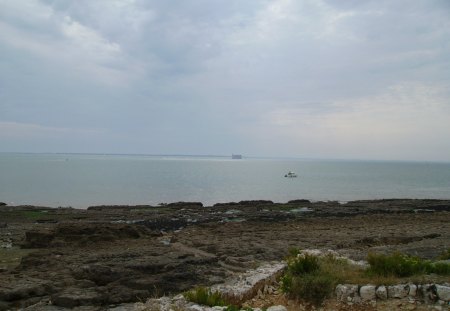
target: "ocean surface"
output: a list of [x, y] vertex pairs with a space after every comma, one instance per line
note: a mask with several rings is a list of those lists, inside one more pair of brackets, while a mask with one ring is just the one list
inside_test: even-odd
[[[286, 202], [293, 199], [328, 200], [348, 201], [362, 199], [399, 198], [425, 198], [450, 199], [450, 163], [388, 162], [354, 161], [294, 160], [245, 158], [240, 160], [222, 157], [155, 156], [60, 154], [22, 154], [0, 153], [0, 202], [11, 204], [29, 204], [55, 207], [66, 206], [85, 208], [91, 205], [110, 204], [155, 204], [182, 201], [199, 201], [206, 205], [223, 202], [257, 199], [265, 199], [277, 202]], [[284, 175], [289, 171], [297, 172], [298, 178], [285, 178]]]

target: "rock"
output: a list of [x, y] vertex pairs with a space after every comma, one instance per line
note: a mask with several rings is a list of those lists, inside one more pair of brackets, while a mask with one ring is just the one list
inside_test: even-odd
[[388, 297], [388, 292], [386, 287], [384, 286], [378, 286], [376, 289], [376, 297], [381, 300], [386, 300]]
[[436, 293], [438, 297], [438, 299], [446, 301], [450, 301], [450, 288], [449, 286], [435, 285], [436, 291]]
[[6, 284], [0, 283], [0, 301], [14, 301], [39, 296], [37, 297], [48, 295], [52, 293], [54, 289], [50, 281], [43, 280], [37, 279], [30, 278], [18, 280], [14, 282], [7, 282]]
[[438, 298], [436, 290], [436, 286], [433, 284], [426, 284], [420, 286], [420, 292], [426, 304], [427, 303], [433, 303], [438, 300]]
[[292, 200], [288, 201], [288, 204], [310, 204], [311, 202], [310, 200], [304, 199], [295, 199], [297, 200]]
[[244, 200], [239, 202], [239, 205], [251, 206], [264, 205], [273, 205], [274, 203], [273, 201], [269, 200]]
[[55, 237], [55, 236], [54, 232], [46, 230], [38, 231], [33, 231], [27, 231], [25, 234], [25, 247], [30, 248], [43, 248], [48, 247], [51, 242]]
[[94, 264], [89, 265], [84, 265], [74, 270], [73, 274], [76, 279], [86, 279], [94, 282], [98, 285], [105, 285], [119, 278], [120, 274], [113, 270], [109, 267], [104, 265]]
[[212, 287], [212, 290], [219, 292], [232, 304], [239, 304], [254, 297], [256, 294], [260, 297], [264, 297], [264, 292], [263, 294], [264, 287], [274, 282], [283, 272], [286, 267], [286, 264], [282, 262], [277, 262], [279, 263], [266, 264], [256, 269], [249, 270], [240, 277], [236, 279], [232, 279], [224, 284], [219, 284]]
[[187, 208], [199, 208], [203, 207], [203, 203], [199, 202], [187, 202], [179, 201], [181, 202], [176, 202], [167, 204], [166, 207]]
[[52, 296], [53, 304], [57, 306], [69, 308], [73, 308], [78, 306], [89, 305], [97, 305], [103, 303], [104, 299], [101, 294], [96, 291], [92, 289], [87, 289], [67, 288], [61, 293], [56, 294]]
[[287, 308], [285, 306], [279, 305], [275, 305], [277, 306], [272, 306], [267, 309], [267, 311], [287, 311]]
[[376, 299], [376, 286], [370, 285], [366, 285], [361, 287], [359, 293], [362, 300], [363, 301], [370, 301]]
[[391, 298], [404, 298], [408, 296], [409, 292], [409, 285], [401, 284], [398, 285], [388, 286], [388, 297]]
[[338, 284], [336, 288], [336, 295], [338, 300], [341, 301], [346, 302], [350, 302], [354, 300], [352, 299], [358, 296], [358, 285], [346, 284]]
[[0, 206], [6, 206], [7, 204], [3, 202], [0, 202]]
[[7, 223], [5, 222], [0, 222], [0, 228], [7, 228]]
[[413, 284], [409, 284], [409, 291], [408, 295], [411, 297], [415, 297], [417, 295], [417, 291], [418, 289], [417, 285]]

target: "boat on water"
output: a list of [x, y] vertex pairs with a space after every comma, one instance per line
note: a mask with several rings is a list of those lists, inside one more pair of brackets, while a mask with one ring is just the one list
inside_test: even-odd
[[288, 173], [284, 175], [284, 177], [289, 178], [296, 178], [297, 176], [297, 174], [291, 171], [288, 172]]

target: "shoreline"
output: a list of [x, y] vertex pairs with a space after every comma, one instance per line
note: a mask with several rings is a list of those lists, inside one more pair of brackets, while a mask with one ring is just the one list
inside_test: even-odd
[[[364, 259], [368, 252], [388, 252], [397, 251], [425, 258], [434, 258], [450, 246], [450, 200], [386, 199], [352, 201], [347, 203], [300, 200], [279, 203], [263, 200], [222, 203], [208, 208], [197, 202], [178, 202], [157, 206], [96, 206], [89, 209], [0, 206], [0, 236], [4, 247], [0, 251], [3, 257], [0, 263], [0, 311], [3, 306], [15, 307], [30, 305], [40, 301], [58, 301], [59, 307], [90, 306], [95, 311], [107, 306], [144, 300], [149, 297], [180, 293], [195, 286], [217, 284], [229, 277], [266, 262], [282, 260], [290, 247], [330, 249], [356, 260]], [[13, 258], [5, 265], [5, 254], [14, 254]]]

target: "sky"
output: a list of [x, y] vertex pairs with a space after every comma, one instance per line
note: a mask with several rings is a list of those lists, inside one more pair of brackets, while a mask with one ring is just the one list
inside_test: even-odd
[[450, 0], [272, 0], [175, 0], [171, 1], [135, 0], [0, 0], [0, 152], [56, 152], [225, 155], [236, 153], [251, 156], [381, 160], [450, 161]]

